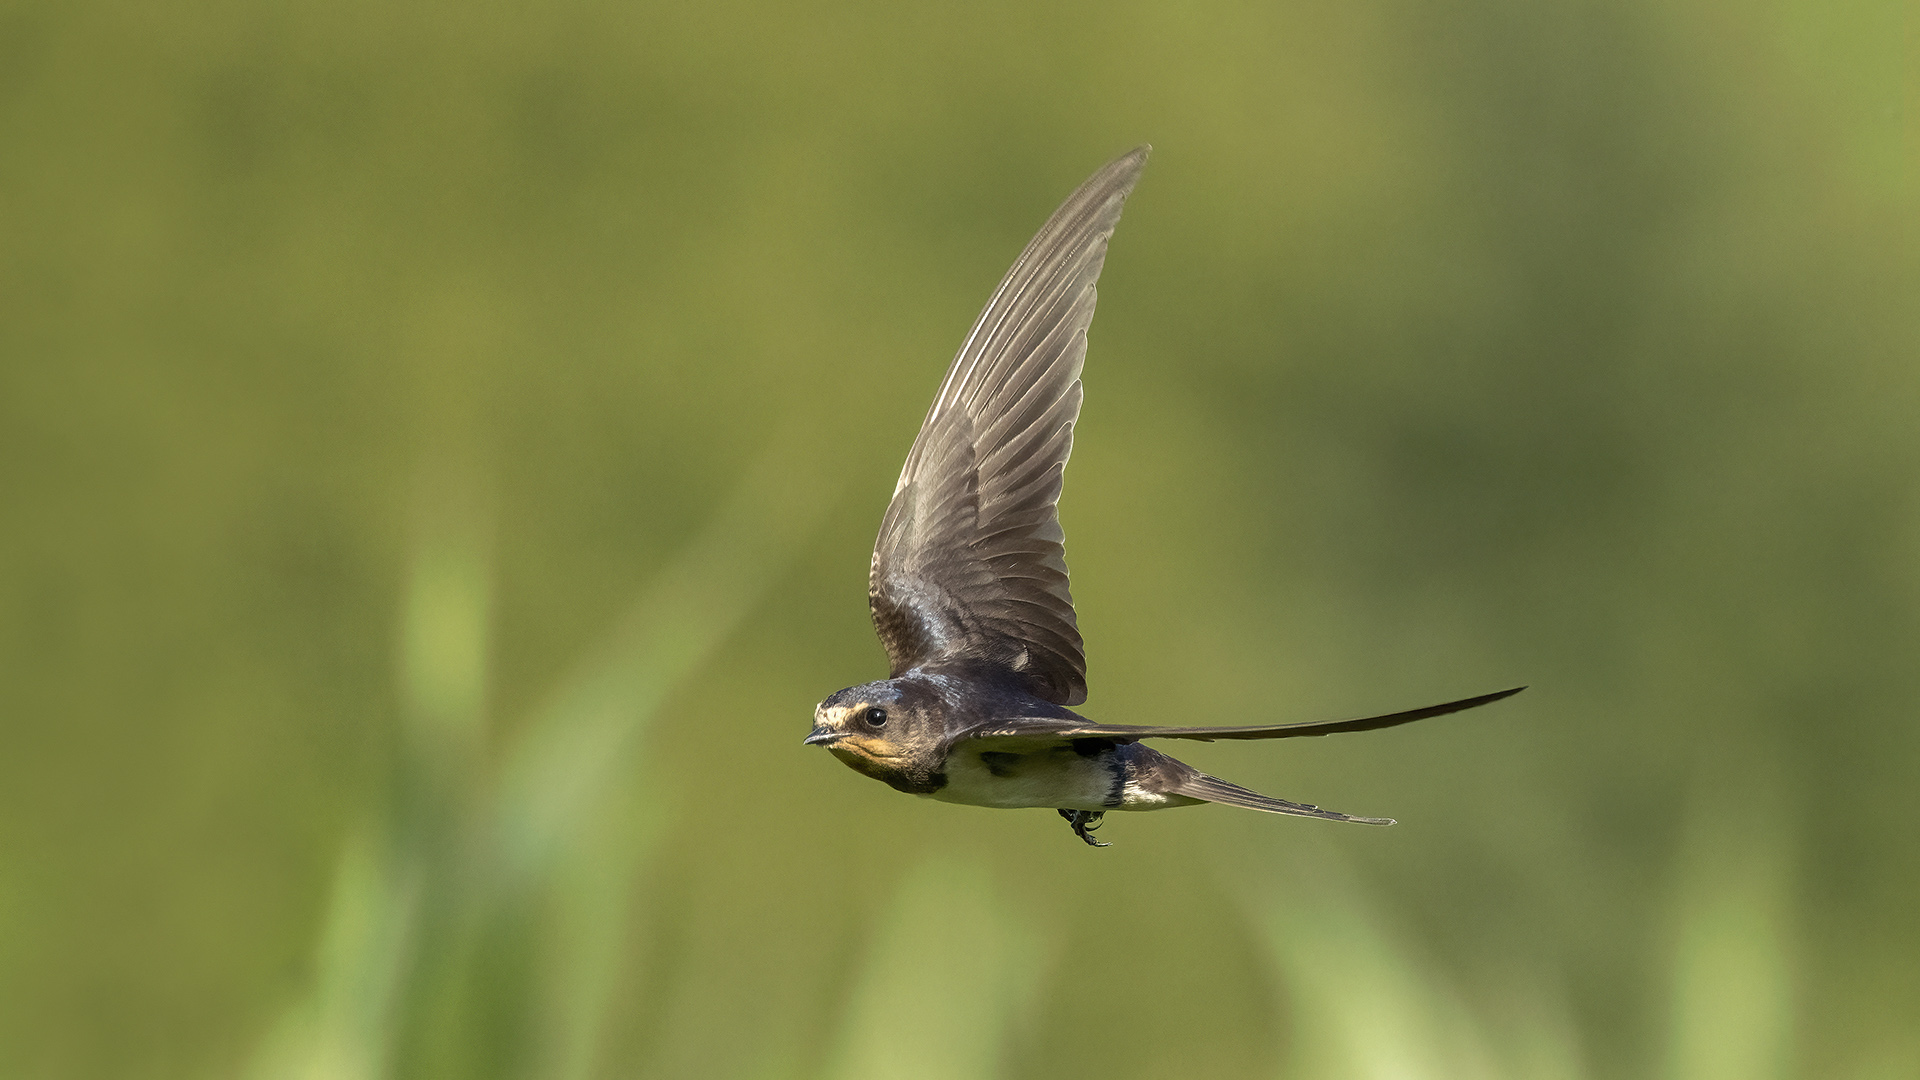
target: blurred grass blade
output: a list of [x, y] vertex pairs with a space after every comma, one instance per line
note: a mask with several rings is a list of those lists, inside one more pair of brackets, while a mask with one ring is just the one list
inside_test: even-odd
[[363, 836], [350, 842], [340, 858], [320, 939], [315, 984], [305, 999], [285, 1012], [267, 1038], [247, 1075], [254, 1080], [369, 1080], [386, 1075], [394, 998], [405, 975], [417, 892], [412, 883], [399, 879]]
[[[1250, 890], [1254, 919], [1280, 977], [1288, 1019], [1290, 1059], [1280, 1076], [1329, 1080], [1577, 1080], [1582, 1074], [1581, 1058], [1564, 1017], [1553, 1005], [1553, 995], [1542, 993], [1514, 1006], [1510, 1023], [1523, 1037], [1497, 1039], [1458, 991], [1387, 931], [1352, 878], [1323, 858], [1310, 867], [1293, 866], [1287, 881], [1269, 881]], [[1495, 1055], [1497, 1046], [1518, 1060]]]
[[1041, 953], [1035, 935], [1015, 918], [995, 894], [987, 869], [979, 864], [937, 856], [922, 862], [901, 884], [875, 935], [842, 1021], [836, 1051], [825, 1075], [831, 1080], [988, 1080], [999, 1075], [1010, 1045], [1013, 1019], [1025, 1012], [1040, 975]]
[[412, 737], [447, 753], [453, 745], [473, 743], [478, 737], [484, 710], [490, 598], [490, 572], [479, 527], [470, 522], [436, 522], [438, 534], [423, 543], [414, 558], [405, 604], [401, 636], [401, 682], [406, 720]]
[[1739, 798], [1742, 785], [1709, 785], [1714, 802], [1696, 813], [1685, 842], [1676, 907], [1679, 923], [1672, 973], [1672, 1015], [1669, 1074], [1674, 1080], [1777, 1080], [1797, 1074], [1793, 1066], [1795, 1015], [1788, 845], [1769, 807], [1779, 788], [1757, 798]]
[[396, 804], [347, 845], [337, 870], [319, 946], [313, 990], [284, 1015], [255, 1061], [252, 1074], [262, 1080], [373, 1080], [390, 1074], [399, 1017], [409, 1012], [403, 1000], [419, 971], [421, 906], [434, 895], [434, 871], [445, 864], [445, 827], [459, 814], [476, 762], [484, 715], [490, 583], [482, 529], [473, 514], [456, 511], [446, 492], [463, 486], [429, 483], [401, 612], [398, 664], [403, 746], [395, 780]]
[[593, 1070], [632, 915], [628, 900], [658, 830], [657, 791], [636, 779], [643, 734], [661, 700], [726, 638], [833, 500], [831, 484], [813, 475], [795, 475], [784, 449], [798, 434], [786, 430], [715, 519], [663, 570], [608, 637], [549, 698], [507, 753], [495, 782], [481, 776], [490, 586], [483, 531], [457, 516], [435, 521], [415, 561], [403, 610], [400, 665], [407, 732], [392, 808], [342, 857], [310, 992], [286, 1012], [254, 1059], [251, 1075], [260, 1080], [373, 1080], [392, 1075], [586, 1077]]
[[635, 914], [631, 906], [634, 884], [659, 835], [660, 816], [653, 793], [617, 785], [599, 800], [571, 846], [551, 869], [540, 962], [534, 996], [537, 1051], [526, 1075], [547, 1080], [582, 1080], [594, 1074], [604, 1037], [609, 1004], [622, 980], [622, 967]]
[[759, 461], [713, 521], [696, 536], [629, 611], [606, 643], [552, 696], [508, 757], [497, 800], [499, 829], [511, 875], [535, 873], [569, 836], [597, 796], [622, 773], [651, 714], [668, 692], [723, 641], [833, 502], [833, 483], [816, 475], [797, 475], [788, 448], [803, 436], [797, 425], [769, 440], [774, 449]]

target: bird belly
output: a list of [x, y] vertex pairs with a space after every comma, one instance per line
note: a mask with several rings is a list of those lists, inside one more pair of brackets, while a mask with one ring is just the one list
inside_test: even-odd
[[1085, 756], [1066, 745], [1023, 754], [965, 749], [950, 754], [945, 766], [946, 784], [929, 796], [934, 799], [953, 803], [999, 808], [1049, 808], [1097, 811], [1120, 808], [1124, 778], [1112, 753]]

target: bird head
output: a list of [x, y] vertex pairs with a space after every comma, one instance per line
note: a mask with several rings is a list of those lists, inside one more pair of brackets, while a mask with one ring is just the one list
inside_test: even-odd
[[938, 724], [906, 689], [889, 680], [844, 689], [826, 698], [815, 710], [815, 727], [803, 741], [808, 745], [823, 745], [848, 767], [905, 791], [923, 791], [938, 768]]

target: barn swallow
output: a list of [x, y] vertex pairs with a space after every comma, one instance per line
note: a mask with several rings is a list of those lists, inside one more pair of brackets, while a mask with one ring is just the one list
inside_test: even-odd
[[1107, 846], [1090, 835], [1108, 811], [1141, 811], [1214, 802], [1269, 812], [1375, 825], [1392, 825], [1392, 819], [1351, 816], [1264, 795], [1207, 774], [1143, 744], [1146, 739], [1271, 739], [1385, 728], [1492, 703], [1524, 687], [1412, 710], [1359, 719], [1256, 726], [1159, 727], [1094, 724], [1070, 709], [1087, 700], [1086, 664], [1070, 593], [1057, 504], [1082, 398], [1081, 371], [1107, 245], [1151, 149], [1143, 145], [1096, 172], [1050, 217], [1004, 277], [959, 349], [918, 432], [882, 521], [870, 568], [869, 607], [890, 664], [889, 678], [841, 690], [820, 703], [806, 744], [823, 746], [848, 766], [901, 791], [954, 803], [1000, 808], [1052, 808], [1091, 846]]

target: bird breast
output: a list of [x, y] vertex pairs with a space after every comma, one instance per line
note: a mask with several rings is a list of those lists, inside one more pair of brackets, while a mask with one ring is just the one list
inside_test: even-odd
[[930, 796], [939, 801], [998, 808], [1041, 808], [1102, 810], [1120, 807], [1126, 773], [1113, 750], [1086, 756], [1068, 744], [1022, 753], [970, 747], [963, 745], [951, 752], [945, 765], [947, 783]]

